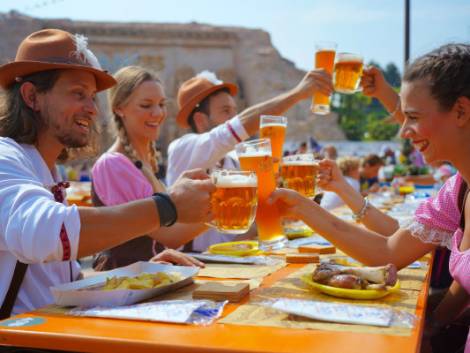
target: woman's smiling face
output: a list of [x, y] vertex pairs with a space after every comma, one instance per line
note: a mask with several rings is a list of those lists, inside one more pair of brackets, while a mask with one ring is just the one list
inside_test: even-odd
[[459, 131], [453, 118], [454, 111], [452, 109], [448, 111], [443, 111], [439, 103], [431, 94], [428, 82], [423, 79], [411, 82], [404, 82], [401, 90], [402, 110], [405, 115], [405, 119], [402, 125], [400, 135], [403, 138], [410, 139], [415, 148], [421, 152], [427, 163], [432, 163], [438, 161], [451, 161], [456, 153], [459, 153], [459, 148], [455, 145], [459, 140], [456, 135]]
[[141, 84], [133, 91], [126, 104], [120, 110], [122, 113], [124, 126], [129, 134], [139, 139], [143, 139], [151, 141], [158, 139], [161, 127], [167, 116], [166, 97], [162, 86], [159, 82], [153, 81], [146, 81]]

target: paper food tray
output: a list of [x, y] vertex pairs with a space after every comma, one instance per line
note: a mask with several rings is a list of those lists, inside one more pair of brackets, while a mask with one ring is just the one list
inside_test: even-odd
[[[117, 306], [133, 304], [140, 301], [168, 292], [172, 291], [192, 283], [192, 277], [196, 275], [199, 269], [194, 267], [177, 266], [145, 262], [137, 262], [128, 266], [105, 272], [101, 275], [90, 277], [85, 279], [64, 284], [50, 288], [56, 304], [62, 306], [79, 306], [83, 307], [102, 306]], [[145, 272], [149, 273], [162, 272], [180, 274], [181, 280], [177, 282], [156, 288], [137, 290], [103, 290], [91, 289], [94, 287], [105, 284], [106, 278], [114, 276], [135, 276]]]

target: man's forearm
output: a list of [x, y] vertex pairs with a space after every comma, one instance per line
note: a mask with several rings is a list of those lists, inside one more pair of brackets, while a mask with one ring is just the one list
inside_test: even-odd
[[159, 228], [159, 216], [157, 208], [153, 199], [145, 199], [117, 206], [109, 207], [90, 208], [84, 207], [79, 208], [81, 227], [78, 254], [78, 258], [88, 256], [123, 243], [127, 241], [142, 235], [147, 234]]
[[161, 228], [151, 233], [150, 232], [150, 236], [165, 246], [171, 248], [176, 249], [192, 240], [196, 237], [203, 232], [208, 229], [208, 226], [202, 223], [194, 224], [183, 224], [179, 223], [167, 228]]
[[248, 134], [251, 136], [255, 135], [259, 129], [259, 120], [261, 115], [279, 115], [284, 113], [301, 99], [295, 88], [289, 91], [264, 102], [257, 104], [246, 109], [239, 114], [240, 120]]

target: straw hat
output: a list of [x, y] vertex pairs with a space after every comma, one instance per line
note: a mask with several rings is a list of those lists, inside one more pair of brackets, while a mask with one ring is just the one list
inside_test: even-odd
[[0, 87], [7, 88], [17, 81], [21, 81], [22, 77], [39, 72], [56, 69], [74, 69], [86, 71], [92, 73], [95, 77], [98, 91], [104, 90], [116, 84], [115, 79], [110, 75], [106, 71], [102, 70], [96, 57], [87, 47], [87, 37], [77, 34], [73, 35], [65, 31], [57, 29], [46, 29], [33, 33], [23, 40], [19, 46], [15, 60], [0, 67]]
[[204, 71], [196, 76], [184, 82], [179, 89], [177, 95], [178, 112], [176, 117], [176, 121], [179, 126], [185, 128], [189, 128], [188, 119], [190, 114], [199, 103], [212, 93], [223, 88], [227, 88], [232, 96], [236, 95], [238, 91], [238, 87], [232, 83], [225, 83], [218, 79], [217, 78], [214, 73], [208, 71]]

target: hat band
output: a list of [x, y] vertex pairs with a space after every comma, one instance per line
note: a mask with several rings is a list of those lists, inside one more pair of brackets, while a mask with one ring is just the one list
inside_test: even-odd
[[56, 64], [62, 64], [79, 65], [92, 67], [92, 65], [86, 61], [75, 57], [66, 58], [62, 57], [43, 57], [45, 58], [40, 58], [36, 60], [31, 60], [34, 61], [47, 63]]

